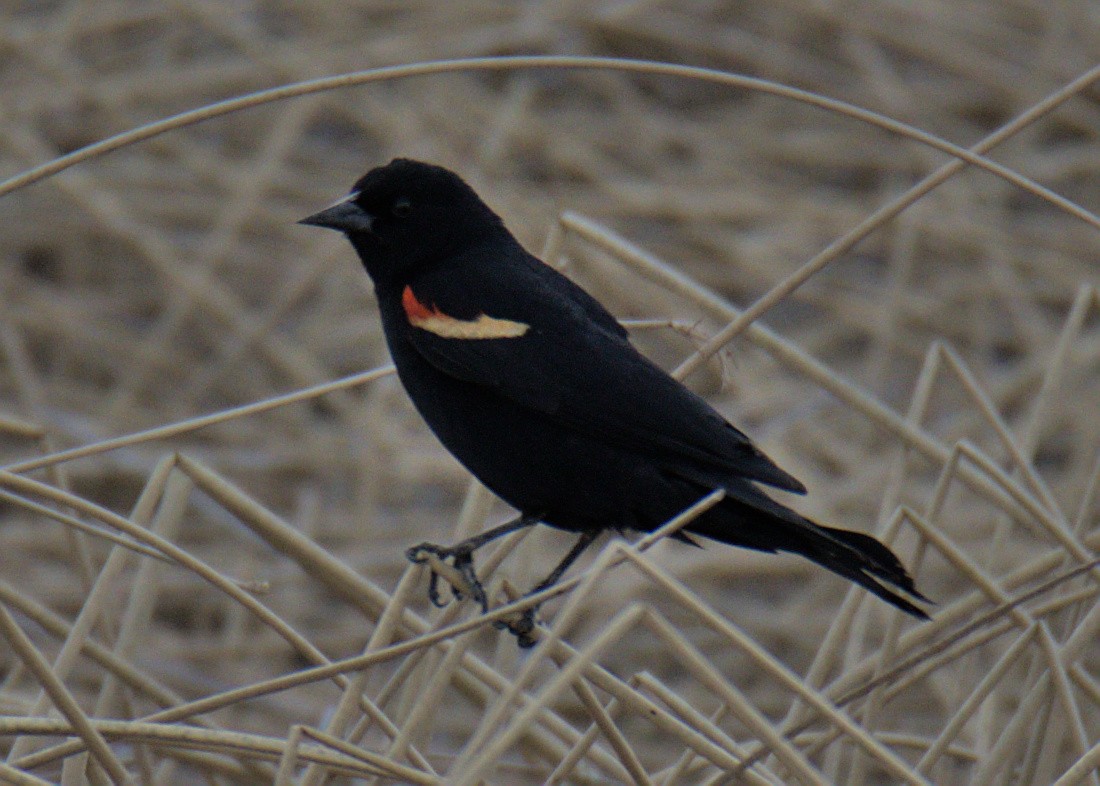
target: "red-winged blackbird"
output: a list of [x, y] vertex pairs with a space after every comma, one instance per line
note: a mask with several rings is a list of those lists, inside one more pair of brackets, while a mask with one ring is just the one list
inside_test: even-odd
[[[588, 293], [523, 249], [501, 220], [458, 175], [441, 167], [401, 158], [363, 175], [346, 198], [301, 222], [342, 231], [354, 246], [374, 284], [384, 331], [397, 373], [417, 409], [440, 440], [483, 484], [522, 513], [518, 519], [449, 548], [425, 543], [408, 551], [411, 559], [423, 561], [427, 552], [454, 561], [484, 609], [488, 604], [472, 567], [472, 551], [498, 536], [538, 522], [581, 534], [576, 546], [536, 590], [553, 584], [598, 534], [606, 530], [651, 531], [714, 489], [725, 489], [725, 499], [688, 525], [678, 539], [694, 544], [688, 533], [759, 551], [797, 553], [854, 582], [915, 617], [927, 615], [893, 589], [924, 602], [898, 558], [869, 535], [820, 526], [768, 497], [755, 483], [804, 494], [804, 486], [770, 460], [708, 404], [638, 352], [614, 317]], [[510, 626], [523, 645], [531, 644], [532, 613]], [[429, 594], [438, 602], [434, 573]]]

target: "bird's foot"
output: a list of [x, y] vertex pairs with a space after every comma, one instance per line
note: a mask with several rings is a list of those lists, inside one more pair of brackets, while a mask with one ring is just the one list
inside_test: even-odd
[[538, 607], [534, 606], [521, 613], [517, 618], [502, 625], [515, 637], [518, 646], [525, 649], [533, 647], [538, 641], [533, 634], [536, 624], [536, 619]]
[[418, 564], [429, 564], [431, 569], [428, 593], [429, 598], [435, 607], [442, 608], [448, 604], [440, 596], [438, 582], [442, 573], [451, 585], [454, 598], [460, 600], [468, 593], [480, 606], [483, 612], [487, 613], [489, 609], [487, 596], [473, 566], [472, 549], [462, 544], [452, 547], [448, 547], [430, 543], [423, 543], [406, 550], [406, 556], [412, 562]]
[[[428, 596], [433, 605], [443, 609], [448, 603], [440, 596], [439, 581], [441, 577], [449, 581], [454, 598], [461, 601], [467, 593], [477, 602], [485, 614], [489, 611], [488, 599], [483, 586], [474, 569], [471, 550], [460, 544], [451, 548], [430, 543], [423, 543], [406, 550], [406, 556], [412, 563], [430, 565]], [[516, 639], [518, 646], [525, 648], [533, 647], [538, 641], [533, 634], [536, 624], [538, 605], [527, 609], [511, 620], [499, 620], [493, 623], [496, 628], [509, 631]]]
[[[518, 645], [522, 648], [530, 648], [538, 642], [533, 633], [538, 621], [538, 614], [541, 604], [537, 604], [515, 614], [509, 619], [500, 619], [493, 622], [493, 626], [498, 630], [507, 631], [515, 637]], [[507, 580], [502, 588], [509, 601], [515, 601], [527, 596], [518, 592]]]

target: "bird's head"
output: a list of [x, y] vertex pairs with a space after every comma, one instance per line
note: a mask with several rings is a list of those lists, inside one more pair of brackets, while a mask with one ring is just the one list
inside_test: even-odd
[[505, 231], [499, 218], [458, 175], [440, 166], [401, 158], [370, 171], [358, 180], [348, 195], [322, 211], [302, 219], [299, 223], [342, 231], [355, 247], [376, 285], [404, 282], [418, 270], [461, 253], [494, 233]]

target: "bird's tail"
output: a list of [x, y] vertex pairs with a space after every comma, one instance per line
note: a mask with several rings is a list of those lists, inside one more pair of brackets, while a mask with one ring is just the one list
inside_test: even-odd
[[872, 593], [918, 619], [928, 619], [926, 612], [892, 589], [896, 588], [912, 598], [928, 603], [928, 599], [917, 590], [913, 580], [895, 554], [888, 548], [873, 537], [862, 533], [817, 525], [807, 520], [806, 524], [816, 532], [808, 533], [803, 541], [804, 548], [794, 550], [825, 568], [862, 586]]
[[[766, 551], [782, 551], [799, 554], [821, 566], [863, 587], [875, 595], [916, 618], [928, 619], [928, 615], [903, 595], [925, 602], [930, 602], [917, 589], [902, 563], [892, 551], [873, 537], [862, 533], [821, 526], [771, 501], [779, 510], [775, 513], [736, 503], [725, 511], [734, 513], [736, 521], [722, 515], [720, 519], [704, 516], [689, 531], [724, 543]], [[712, 512], [717, 512], [726, 506], [721, 505]]]

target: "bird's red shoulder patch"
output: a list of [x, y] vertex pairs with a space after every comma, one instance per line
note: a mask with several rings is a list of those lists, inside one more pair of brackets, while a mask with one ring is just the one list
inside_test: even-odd
[[410, 286], [406, 286], [403, 291], [402, 298], [402, 306], [410, 322], [414, 324], [418, 321], [422, 321], [433, 316], [439, 317], [444, 316], [432, 306], [432, 307], [427, 306], [419, 301]]
[[427, 331], [444, 338], [459, 339], [484, 339], [513, 338], [523, 336], [528, 330], [530, 326], [525, 323], [511, 320], [495, 318], [482, 313], [473, 319], [465, 320], [448, 315], [432, 304], [426, 304], [418, 299], [410, 286], [405, 286], [402, 295], [402, 306], [409, 322], [413, 327]]

